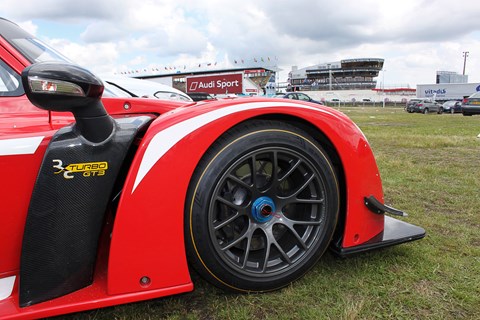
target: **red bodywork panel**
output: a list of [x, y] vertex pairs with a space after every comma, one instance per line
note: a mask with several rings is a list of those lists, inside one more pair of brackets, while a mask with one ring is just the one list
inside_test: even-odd
[[[352, 122], [343, 114], [327, 107], [313, 106], [307, 103], [293, 103], [299, 107], [292, 107], [291, 103], [276, 100], [244, 99], [219, 101], [174, 109], [168, 106], [163, 106], [162, 113], [151, 125], [142, 140], [129, 171], [115, 218], [108, 256], [108, 270], [100, 259], [93, 285], [63, 297], [22, 309], [18, 308], [16, 293], [18, 278], [11, 298], [0, 301], [0, 310], [12, 310], [1, 316], [45, 316], [100, 307], [183, 292], [193, 288], [188, 271], [183, 240], [183, 215], [186, 191], [196, 165], [209, 146], [224, 132], [236, 124], [253, 117], [273, 115], [307, 120], [321, 131], [335, 146], [342, 162], [346, 183], [346, 218], [343, 247], [359, 245], [383, 231], [383, 215], [372, 214], [363, 203], [363, 196], [373, 195], [379, 199], [383, 199], [380, 179], [373, 155], [364, 136]], [[187, 134], [170, 148], [155, 162], [133, 190], [142, 162], [147, 161], [145, 155], [149, 146], [158, 143], [155, 137], [178, 124], [224, 109], [235, 108], [241, 105], [238, 111], [229, 111], [224, 115]], [[22, 208], [8, 208], [24, 215], [13, 215], [16, 227], [10, 235], [17, 239], [10, 255], [8, 268], [2, 269], [4, 277], [17, 274], [22, 235], [21, 228], [28, 206], [28, 197], [24, 196], [23, 201], [14, 202]], [[29, 188], [22, 191], [24, 195], [30, 195], [34, 179], [50, 136], [54, 131], [50, 130], [33, 156], [37, 164], [23, 180]], [[57, 118], [54, 114], [53, 123], [60, 126], [73, 120], [69, 117]], [[141, 285], [140, 280], [144, 275], [152, 279], [148, 286]], [[144, 106], [132, 110], [154, 111]], [[16, 176], [6, 172], [8, 180], [15, 180]], [[105, 104], [114, 109], [113, 99]], [[29, 163], [27, 167], [32, 167], [33, 159], [24, 159]], [[312, 113], [312, 108], [318, 109], [316, 113]]]

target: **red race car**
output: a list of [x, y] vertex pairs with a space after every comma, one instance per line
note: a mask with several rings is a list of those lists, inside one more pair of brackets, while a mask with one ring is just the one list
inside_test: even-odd
[[283, 99], [229, 99], [195, 103], [131, 98], [102, 97], [104, 86], [101, 80], [88, 71], [70, 63], [59, 54], [8, 20], [0, 19], [0, 170], [2, 175], [0, 230], [0, 319], [44, 317], [165, 296], [193, 290], [189, 268], [193, 268], [214, 285], [236, 292], [260, 292], [278, 289], [299, 278], [312, 267], [328, 248], [342, 256], [419, 239], [425, 236], [424, 229], [384, 215], [388, 213], [399, 215], [404, 213], [384, 205], [381, 181], [375, 160], [365, 136], [344, 114], [322, 105]]

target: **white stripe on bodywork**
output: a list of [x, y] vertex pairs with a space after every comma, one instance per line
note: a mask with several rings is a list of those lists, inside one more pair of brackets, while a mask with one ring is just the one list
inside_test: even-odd
[[36, 137], [20, 138], [0, 140], [0, 156], [13, 155], [19, 155], [34, 154], [44, 137], [45, 136]]
[[15, 281], [16, 276], [9, 276], [11, 277], [1, 278], [0, 281], [0, 301], [5, 299], [9, 297], [12, 293]]
[[143, 179], [159, 159], [166, 153], [176, 144], [182, 139], [194, 131], [211, 122], [232, 114], [238, 112], [255, 109], [259, 109], [277, 107], [290, 107], [307, 109], [316, 111], [320, 111], [320, 109], [304, 105], [287, 102], [255, 102], [251, 103], [242, 103], [214, 110], [183, 121], [157, 133], [150, 142], [141, 161], [132, 191], [132, 194]]

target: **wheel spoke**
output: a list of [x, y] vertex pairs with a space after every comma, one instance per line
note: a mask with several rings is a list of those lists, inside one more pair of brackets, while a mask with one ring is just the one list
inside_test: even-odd
[[302, 162], [300, 159], [297, 159], [297, 160], [283, 176], [278, 179], [279, 182], [283, 182], [284, 181], [294, 173], [292, 172], [295, 172]]
[[295, 203], [312, 204], [320, 204], [324, 203], [324, 199], [300, 199], [296, 198], [293, 202], [290, 203]]
[[247, 266], [248, 258], [250, 253], [251, 239], [252, 239], [251, 237], [247, 237], [247, 242], [245, 250], [244, 257], [242, 265], [241, 269], [242, 268], [243, 270]]
[[266, 237], [267, 241], [266, 239], [267, 245], [266, 243], [265, 253], [263, 261], [263, 263], [261, 271], [263, 273], [265, 273], [268, 263], [271, 249], [271, 243], [267, 235]]
[[312, 182], [315, 177], [315, 174], [310, 174], [310, 175], [302, 185], [294, 192], [293, 196], [297, 196]]
[[[295, 190], [289, 195], [284, 197], [278, 197], [279, 199], [285, 201], [282, 203], [295, 203], [295, 202], [299, 203], [303, 201], [320, 201], [316, 199], [298, 199], [297, 197], [301, 192], [307, 188], [309, 184], [313, 181], [316, 176], [312, 173], [306, 179], [303, 184], [302, 184]], [[309, 202], [304, 202], [307, 203], [311, 203]]]
[[319, 221], [299, 221], [291, 220], [287, 218], [283, 217], [284, 221], [291, 221], [288, 223], [283, 223], [290, 228], [290, 226], [296, 225], [307, 226], [314, 226], [319, 225], [323, 222]]
[[290, 258], [280, 245], [279, 245], [277, 241], [274, 241], [273, 243], [284, 259], [288, 264], [292, 264], [292, 260]]
[[303, 237], [298, 234], [297, 229], [296, 231], [294, 227], [295, 225], [306, 226], [317, 226], [321, 224], [321, 221], [298, 221], [289, 219], [285, 217], [284, 217], [282, 221], [284, 226], [293, 234], [304, 250], [308, 250], [308, 247], [303, 238]]
[[272, 167], [272, 185], [276, 185], [277, 183], [279, 166], [278, 159], [278, 152], [276, 151], [273, 152]]
[[247, 183], [241, 179], [236, 176], [232, 174], [231, 174], [227, 177], [235, 183], [245, 188], [250, 189], [254, 186], [253, 185], [252, 183]]
[[256, 170], [256, 156], [254, 155], [252, 155], [250, 159], [250, 169], [251, 183], [254, 189], [257, 185]]
[[231, 208], [236, 210], [237, 211], [242, 211], [246, 208], [243, 206], [241, 206], [236, 204], [231, 201], [224, 198], [220, 196], [217, 196], [215, 199], [215, 200], [220, 202], [225, 205]]
[[275, 152], [269, 152], [267, 153], [262, 153], [259, 155], [257, 155], [253, 161], [254, 165], [254, 170], [255, 182], [254, 187], [259, 194], [264, 194], [268, 192], [272, 187], [275, 182]]
[[222, 221], [218, 224], [214, 225], [214, 230], [216, 231], [221, 229], [227, 225], [228, 225], [235, 220], [241, 216], [242, 214], [238, 212], [237, 211], [234, 215], [223, 221]]
[[243, 234], [241, 235], [236, 239], [231, 242], [229, 242], [226, 246], [222, 247], [221, 248], [222, 251], [226, 251], [230, 249], [238, 244], [242, 241], [247, 237], [248, 237], [248, 230]]

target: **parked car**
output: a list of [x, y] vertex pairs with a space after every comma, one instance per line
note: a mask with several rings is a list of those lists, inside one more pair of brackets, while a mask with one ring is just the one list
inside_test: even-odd
[[106, 89], [117, 92], [120, 90], [126, 95], [131, 97], [154, 98], [165, 100], [172, 100], [192, 102], [193, 101], [188, 95], [181, 91], [170, 86], [152, 81], [133, 78], [122, 76], [112, 76], [106, 75], [101, 77], [106, 84]]
[[200, 92], [191, 92], [186, 94], [194, 101], [215, 100], [215, 99], [217, 99], [208, 93]]
[[306, 101], [323, 105], [324, 104], [320, 101], [315, 100], [311, 98], [311, 97], [304, 93], [298, 92], [291, 92], [284, 94], [280, 94], [273, 96], [276, 98], [292, 99], [297, 100]]
[[417, 103], [422, 101], [422, 99], [410, 99], [407, 103], [405, 107], [405, 111], [409, 113], [413, 113], [414, 112], [414, 108]]
[[469, 116], [477, 114], [480, 114], [480, 92], [476, 92], [464, 100], [461, 105], [462, 113], [465, 116]]
[[438, 114], [442, 114], [444, 112], [443, 108], [443, 104], [439, 102], [434, 102], [434, 103], [435, 107], [432, 109], [434, 110], [429, 110], [429, 112], [434, 111], [436, 106], [436, 111]]
[[287, 286], [310, 270], [328, 249], [343, 257], [423, 238], [426, 230], [384, 214], [406, 215], [385, 205], [379, 171], [371, 147], [360, 129], [342, 112], [318, 104], [262, 98], [216, 100], [200, 103], [128, 97], [105, 97], [103, 81], [89, 71], [65, 60], [52, 49], [8, 20], [0, 19], [0, 175], [2, 179], [0, 226], [0, 319], [35, 319], [173, 295], [193, 290], [192, 269], [218, 287], [237, 292], [266, 292]]
[[451, 101], [447, 101], [442, 105], [443, 109], [443, 112], [448, 113], [460, 113], [462, 112], [461, 107], [461, 101], [453, 100], [449, 100]]
[[429, 99], [411, 99], [407, 104], [405, 110], [410, 113], [420, 113], [427, 114], [431, 112], [443, 113], [443, 109], [442, 105]]

